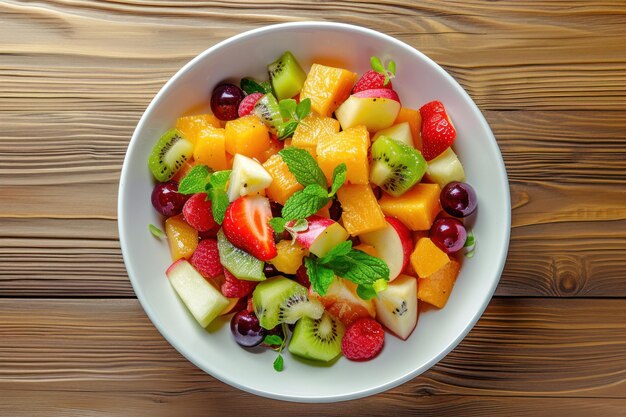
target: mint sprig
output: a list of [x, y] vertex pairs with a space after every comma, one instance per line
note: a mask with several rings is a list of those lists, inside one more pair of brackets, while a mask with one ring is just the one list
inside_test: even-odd
[[165, 237], [165, 235], [163, 231], [156, 226], [152, 224], [149, 224], [148, 227], [151, 234], [157, 238], [161, 239]]
[[312, 184], [316, 184], [322, 187], [327, 187], [327, 181], [323, 172], [315, 160], [308, 151], [296, 147], [290, 146], [283, 149], [278, 153], [286, 164], [289, 170], [300, 184], [305, 187]]
[[208, 166], [204, 165], [197, 165], [193, 167], [181, 181], [178, 188], [178, 192], [186, 195], [191, 194], [195, 194], [201, 192], [205, 192], [205, 188], [208, 181], [208, 178], [212, 171]]
[[282, 326], [284, 337], [274, 334], [265, 336], [263, 343], [270, 346], [274, 346], [279, 345], [278, 354], [276, 358], [273, 363], [274, 371], [280, 372], [283, 370], [284, 364], [282, 353], [286, 343], [287, 333], [287, 327], [285, 323], [283, 323]]
[[311, 102], [309, 98], [306, 98], [298, 103], [293, 99], [284, 99], [279, 102], [279, 108], [281, 116], [284, 121], [277, 129], [278, 139], [282, 140], [293, 135], [298, 125], [310, 112], [311, 106]]
[[383, 85], [387, 85], [390, 81], [390, 80], [394, 78], [396, 73], [396, 63], [392, 60], [387, 61], [387, 68], [378, 57], [372, 56], [370, 59], [370, 63], [373, 70], [383, 75], [385, 78]]
[[205, 165], [198, 165], [193, 167], [185, 177], [180, 181], [178, 192], [185, 194], [207, 193], [207, 200], [211, 200], [212, 212], [214, 219], [218, 224], [222, 224], [229, 202], [227, 194], [225, 189], [229, 179], [231, 171], [227, 170], [213, 172], [210, 168]]
[[472, 230], [469, 230], [467, 234], [466, 243], [465, 241], [464, 247], [466, 251], [465, 253], [465, 257], [470, 258], [474, 257], [477, 242], [474, 234]]

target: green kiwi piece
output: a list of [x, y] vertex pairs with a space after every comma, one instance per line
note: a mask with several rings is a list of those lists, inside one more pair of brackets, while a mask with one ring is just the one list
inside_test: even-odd
[[269, 279], [257, 285], [253, 293], [253, 304], [255, 313], [259, 320], [261, 326], [266, 329], [270, 329], [281, 323], [286, 323], [291, 324], [304, 317], [313, 317], [318, 318], [322, 316], [324, 309], [322, 305], [317, 300], [313, 301], [309, 301], [307, 288], [292, 280], [281, 276], [277, 276]]
[[181, 132], [176, 129], [171, 129], [164, 133], [153, 148], [149, 158], [149, 168], [156, 179], [160, 182], [168, 181], [180, 169], [184, 162], [192, 156], [193, 152], [193, 144], [184, 138]]
[[218, 250], [221, 264], [238, 279], [250, 281], [262, 281], [266, 279], [264, 272], [264, 263], [246, 252], [236, 247], [229, 242], [221, 228], [217, 234]]
[[270, 82], [278, 100], [280, 100], [293, 97], [301, 91], [306, 78], [306, 74], [290, 51], [286, 51], [281, 57], [268, 66]]
[[253, 113], [260, 118], [267, 127], [275, 134], [277, 130], [283, 123], [283, 119], [280, 113], [280, 109], [277, 101], [273, 94], [269, 93], [261, 97], [257, 102], [253, 110]]
[[298, 321], [293, 332], [288, 348], [289, 352], [293, 354], [307, 359], [328, 362], [340, 355], [341, 351], [341, 343], [345, 330], [343, 324], [325, 312], [319, 319], [313, 319], [308, 317], [304, 317]]
[[389, 194], [396, 197], [401, 195], [422, 179], [427, 167], [426, 161], [419, 151], [403, 143], [394, 140], [385, 136], [381, 136], [374, 143], [371, 148], [372, 160], [372, 165], [370, 173], [370, 181], [379, 186]]

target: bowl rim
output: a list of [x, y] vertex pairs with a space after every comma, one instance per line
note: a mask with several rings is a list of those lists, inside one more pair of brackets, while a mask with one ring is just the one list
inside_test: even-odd
[[[315, 21], [292, 22], [268, 25], [249, 30], [225, 39], [200, 53], [178, 70], [161, 88], [144, 111], [135, 129], [128, 145], [120, 175], [117, 210], [119, 240], [125, 266], [133, 289], [143, 309], [161, 335], [182, 355], [197, 367], [218, 380], [246, 392], [272, 399], [295, 402], [336, 402], [356, 399], [380, 393], [403, 384], [428, 370], [451, 352], [469, 333], [483, 314], [490, 301], [501, 278], [509, 248], [511, 224], [511, 206], [509, 182], [502, 155], [494, 135], [481, 111], [465, 90], [452, 76], [433, 60], [412, 46], [389, 35], [364, 27], [347, 23]], [[207, 370], [196, 361], [187, 346], [179, 343], [167, 333], [155, 316], [137, 279], [134, 267], [126, 255], [128, 242], [125, 237], [125, 219], [121, 214], [126, 202], [125, 191], [129, 169], [129, 160], [137, 147], [139, 132], [143, 130], [148, 115], [172, 85], [197, 63], [215, 51], [243, 39], [279, 29], [332, 29], [350, 32], [359, 32], [368, 36], [378, 37], [418, 56], [456, 87], [477, 114], [481, 125], [488, 134], [489, 138], [495, 145], [498, 151], [497, 168], [500, 173], [500, 185], [507, 191], [503, 196], [506, 210], [501, 239], [503, 244], [497, 257], [499, 261], [497, 279], [493, 280], [491, 286], [480, 301], [481, 306], [463, 331], [455, 338], [437, 355], [429, 361], [390, 381], [362, 390], [345, 392], [331, 396], [312, 396], [302, 397], [250, 388], [232, 379], [227, 375], [211, 370]]]

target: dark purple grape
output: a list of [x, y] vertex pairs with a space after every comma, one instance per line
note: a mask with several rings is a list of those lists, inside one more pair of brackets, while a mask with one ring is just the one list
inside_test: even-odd
[[272, 217], [282, 217], [282, 212], [283, 206], [277, 202], [273, 201], [270, 201], [270, 206], [272, 214]]
[[212, 92], [210, 104], [213, 114], [219, 119], [224, 121], [233, 120], [238, 118], [238, 108], [245, 95], [241, 89], [235, 85], [231, 84], [220, 84]]
[[266, 331], [261, 327], [258, 319], [254, 313], [244, 309], [235, 314], [231, 319], [230, 328], [235, 340], [240, 346], [247, 347], [251, 347], [259, 345], [264, 339]]
[[342, 213], [342, 208], [341, 204], [338, 199], [334, 199], [329, 209], [330, 218], [335, 221], [339, 221], [341, 217]]
[[477, 197], [473, 188], [468, 183], [454, 181], [446, 185], [443, 189], [440, 195], [440, 201], [443, 209], [452, 216], [462, 218], [470, 215], [477, 209]]
[[275, 266], [269, 263], [265, 263], [264, 267], [264, 271], [263, 271], [266, 277], [274, 277], [272, 276], [282, 275], [282, 273], [275, 268]]
[[446, 253], [451, 254], [457, 252], [463, 248], [467, 238], [467, 233], [463, 224], [457, 219], [447, 217], [443, 217], [436, 220], [433, 224], [430, 230], [429, 236], [433, 243]]
[[174, 181], [167, 181], [169, 182], [155, 184], [151, 197], [152, 204], [156, 211], [165, 216], [169, 217], [180, 214], [182, 211], [183, 207], [189, 196], [178, 193], [178, 183]]

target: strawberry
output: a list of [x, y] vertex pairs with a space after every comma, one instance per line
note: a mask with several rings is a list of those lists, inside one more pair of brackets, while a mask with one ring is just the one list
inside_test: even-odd
[[245, 196], [239, 198], [228, 206], [222, 226], [225, 235], [230, 242], [235, 246], [247, 252], [262, 261], [267, 261], [273, 258], [278, 254], [274, 240], [273, 230], [268, 223], [272, 216], [268, 198], [256, 196]]
[[195, 229], [202, 233], [210, 230], [215, 227], [216, 223], [212, 214], [212, 204], [210, 200], [207, 200], [207, 193], [197, 193], [188, 199], [184, 205], [182, 210], [185, 221]]
[[422, 154], [427, 161], [432, 160], [452, 145], [456, 137], [456, 131], [445, 110], [443, 113], [438, 113], [432, 114], [428, 119], [423, 119], [421, 128], [422, 144]]
[[371, 318], [363, 318], [356, 321], [347, 328], [342, 340], [341, 346], [344, 356], [348, 359], [356, 361], [364, 361], [372, 359], [381, 351], [384, 344], [384, 331], [381, 325], [375, 320]]
[[443, 105], [440, 101], [436, 100], [428, 103], [424, 105], [419, 109], [422, 120], [429, 119], [433, 114], [440, 113], [445, 113], [445, 109]]
[[392, 89], [392, 83], [387, 78], [387, 84], [384, 83], [386, 79], [385, 75], [374, 70], [367, 70], [359, 79], [353, 88], [353, 94], [361, 91], [373, 89]]
[[223, 269], [225, 280], [221, 287], [221, 291], [224, 296], [231, 298], [242, 298], [247, 296], [252, 293], [258, 282], [252, 281], [247, 281], [241, 280], [232, 275], [227, 269]]
[[217, 240], [213, 239], [206, 239], [200, 241], [192, 255], [190, 262], [195, 269], [205, 278], [215, 278], [222, 274], [223, 268], [220, 262]]
[[238, 116], [241, 117], [251, 114], [255, 106], [258, 101], [263, 95], [263, 94], [259, 92], [255, 92], [244, 97], [240, 103], [238, 109]]

